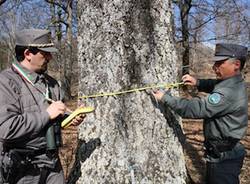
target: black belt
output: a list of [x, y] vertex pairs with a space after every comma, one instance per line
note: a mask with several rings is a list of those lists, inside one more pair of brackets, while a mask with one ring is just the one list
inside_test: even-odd
[[58, 153], [58, 150], [57, 149], [53, 150], [48, 150], [45, 148], [40, 149], [36, 150], [26, 149], [13, 148], [15, 149], [10, 149], [6, 152], [14, 152], [18, 154], [22, 160], [32, 160], [37, 156], [45, 154], [50, 158], [54, 158], [57, 157]]
[[219, 158], [220, 157], [220, 153], [228, 151], [231, 151], [239, 141], [238, 139], [232, 139], [228, 140], [213, 141], [209, 141], [205, 142], [206, 154], [207, 154], [215, 158]]
[[25, 149], [13, 148], [15, 149], [9, 149], [18, 153], [22, 156], [29, 157], [33, 157], [47, 153], [46, 152], [46, 148], [41, 149], [37, 150]]

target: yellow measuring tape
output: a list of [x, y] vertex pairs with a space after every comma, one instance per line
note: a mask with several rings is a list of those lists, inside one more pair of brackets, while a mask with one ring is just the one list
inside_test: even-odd
[[[184, 84], [185, 83], [182, 82], [178, 83], [173, 83], [156, 85], [152, 86], [148, 86], [139, 88], [136, 88], [128, 90], [115, 92], [103, 93], [92, 95], [90, 95], [79, 97], [81, 99], [94, 98], [99, 97], [110, 96], [114, 96], [129, 93], [146, 90], [148, 89], [165, 88], [173, 88], [178, 87]], [[73, 112], [61, 123], [61, 127], [64, 128], [66, 128], [71, 125], [72, 121], [77, 115], [82, 114], [90, 113], [94, 111], [95, 109], [92, 107], [80, 107]]]
[[161, 84], [157, 85], [149, 86], [138, 88], [131, 89], [123, 91], [112, 92], [102, 93], [92, 95], [88, 95], [79, 97], [79, 99], [84, 99], [100, 97], [109, 96], [113, 96], [120, 95], [128, 93], [138, 92], [139, 91], [143, 91], [149, 89], [166, 88], [173, 88], [178, 87], [184, 84], [185, 83], [181, 82], [179, 83], [175, 83]]

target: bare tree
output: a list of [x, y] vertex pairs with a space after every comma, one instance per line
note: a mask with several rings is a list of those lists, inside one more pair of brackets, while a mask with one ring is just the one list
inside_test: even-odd
[[190, 52], [189, 39], [190, 35], [189, 26], [189, 18], [190, 12], [192, 5], [192, 0], [177, 0], [175, 2], [179, 8], [181, 23], [181, 32], [182, 38], [181, 43], [183, 50], [181, 55], [182, 57], [182, 74], [186, 74], [189, 73], [189, 58]]
[[[72, 91], [71, 86], [75, 83], [76, 83], [74, 75], [78, 71], [73, 69], [76, 64], [76, 51], [74, 46], [73, 31], [73, 9], [75, 4], [73, 0], [62, 1], [60, 0], [44, 0], [48, 3], [51, 4], [51, 9], [52, 13], [51, 16], [53, 20], [52, 23], [53, 24], [55, 28], [55, 32], [58, 44], [59, 47], [61, 51], [61, 55], [57, 57], [58, 62], [57, 63], [59, 67], [60, 71], [60, 79], [65, 92], [66, 92], [66, 97], [71, 98], [72, 96]], [[64, 40], [62, 40], [63, 33], [65, 36]]]
[[[215, 24], [215, 33], [218, 41], [229, 42], [236, 42], [244, 44], [249, 44], [249, 40], [245, 39], [248, 37], [250, 28], [249, 23], [249, 19], [247, 16], [249, 10], [247, 4], [244, 3], [240, 1], [231, 0], [221, 6], [220, 13], [224, 15], [222, 16], [216, 17]], [[220, 4], [219, 2], [216, 3]]]

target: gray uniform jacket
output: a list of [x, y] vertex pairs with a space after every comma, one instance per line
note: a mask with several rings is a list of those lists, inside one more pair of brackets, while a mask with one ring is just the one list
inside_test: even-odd
[[214, 142], [212, 141], [228, 140], [233, 139], [240, 140], [245, 134], [247, 129], [248, 117], [248, 100], [246, 86], [241, 75], [237, 75], [222, 81], [209, 79], [211, 80], [202, 79], [204, 80], [198, 80], [198, 90], [205, 92], [210, 93], [207, 97], [201, 98], [197, 97], [192, 99], [186, 99], [182, 98], [174, 97], [167, 93], [163, 96], [162, 101], [176, 112], [183, 118], [204, 119], [204, 125], [203, 123], [205, 142], [209, 141]]
[[[27, 82], [16, 72], [14, 68], [10, 68], [5, 70], [0, 73], [0, 142], [12, 147], [34, 149], [41, 149], [46, 147], [46, 143], [45, 134], [48, 127], [51, 123], [49, 120], [49, 115], [46, 110], [48, 106], [48, 102], [46, 102], [45, 98], [37, 89]], [[32, 77], [32, 81], [35, 85], [38, 88], [42, 91], [46, 92], [45, 82], [48, 87], [49, 91], [49, 95], [54, 101], [62, 99], [61, 92], [58, 84], [56, 80], [46, 74], [42, 75], [39, 75], [33, 72], [33, 73], [22, 67], [22, 69]]]

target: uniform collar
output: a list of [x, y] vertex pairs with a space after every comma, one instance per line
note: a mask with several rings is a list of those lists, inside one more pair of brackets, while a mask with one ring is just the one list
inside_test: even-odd
[[44, 74], [39, 74], [35, 72], [29, 70], [22, 65], [18, 62], [15, 63], [26, 73], [30, 80], [33, 84], [37, 83], [39, 80], [44, 79], [45, 79], [45, 78]]
[[223, 80], [216, 85], [216, 88], [219, 87], [231, 86], [239, 82], [242, 82], [243, 80], [243, 78], [241, 74], [237, 74], [239, 75], [236, 75], [232, 77], [228, 78], [224, 80]]

